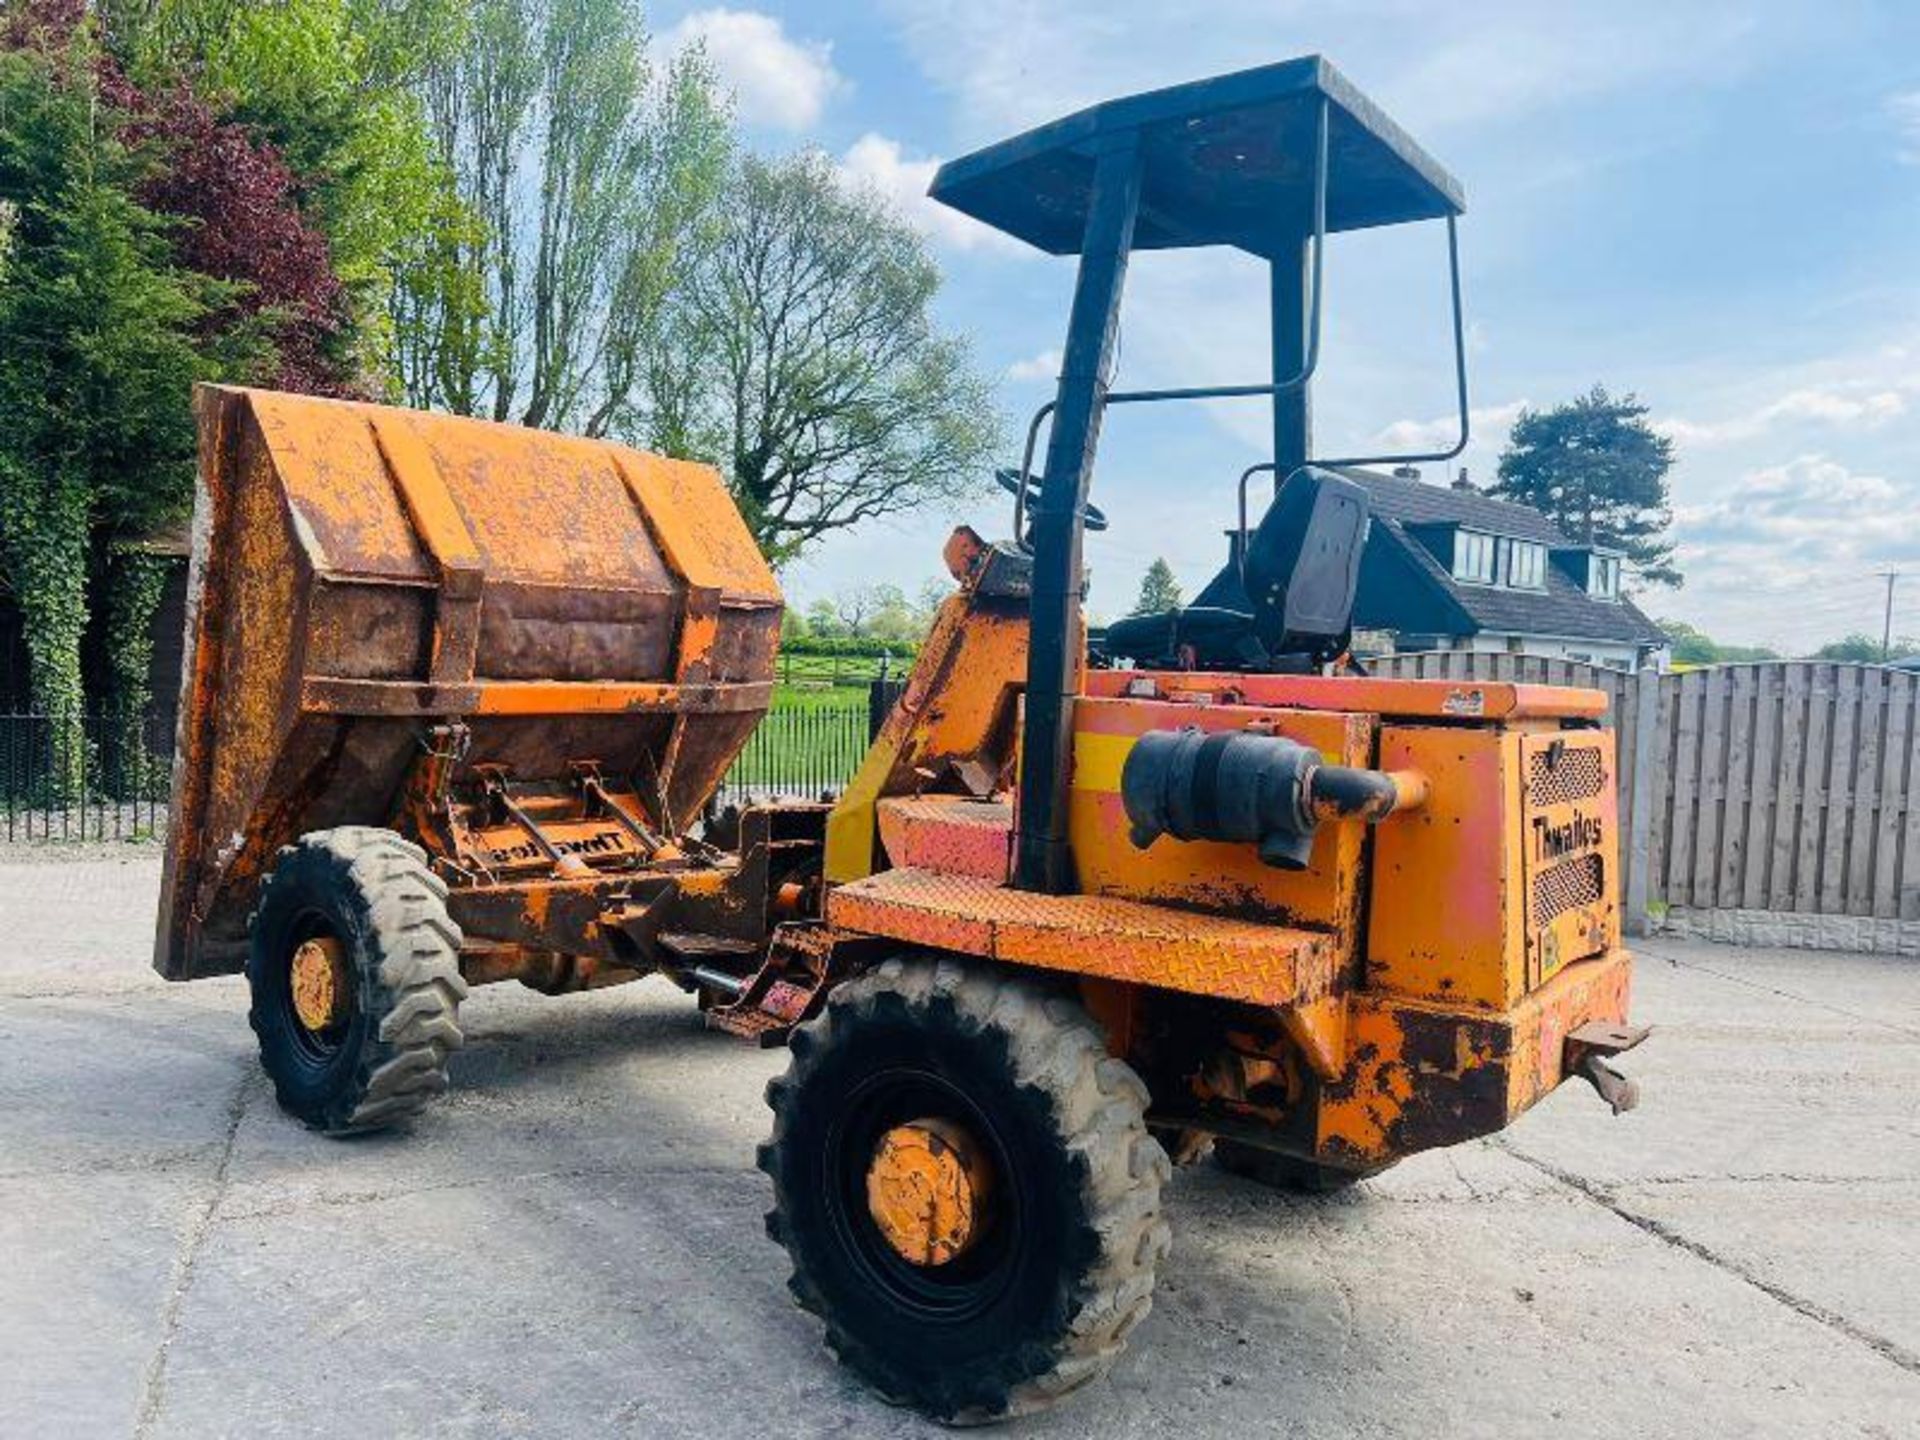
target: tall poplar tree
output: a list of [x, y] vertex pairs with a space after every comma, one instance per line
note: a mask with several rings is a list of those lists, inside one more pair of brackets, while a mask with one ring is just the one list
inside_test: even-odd
[[660, 65], [650, 58], [644, 15], [634, 0], [475, 0], [464, 46], [431, 67], [422, 82], [436, 142], [476, 223], [472, 233], [447, 237], [438, 278], [448, 289], [422, 286], [414, 292], [398, 360], [410, 402], [535, 426], [604, 436], [632, 414], [641, 375], [666, 297], [680, 276], [686, 251], [713, 214], [730, 148], [730, 125], [703, 57], [694, 51]]

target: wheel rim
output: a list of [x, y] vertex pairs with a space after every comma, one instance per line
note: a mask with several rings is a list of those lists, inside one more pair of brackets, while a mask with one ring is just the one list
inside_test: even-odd
[[296, 917], [290, 933], [283, 1003], [299, 1057], [317, 1070], [331, 1063], [343, 1047], [356, 1010], [348, 948], [320, 913], [309, 910]]
[[291, 989], [296, 1016], [309, 1032], [322, 1033], [339, 1023], [350, 1010], [350, 994], [345, 947], [331, 935], [316, 935], [302, 942], [295, 950], [291, 964]]
[[[828, 1135], [826, 1149], [828, 1216], [833, 1232], [870, 1291], [908, 1318], [957, 1325], [979, 1316], [1003, 1296], [1019, 1270], [1027, 1245], [1025, 1173], [1014, 1164], [1007, 1136], [985, 1109], [949, 1080], [928, 1070], [900, 1067], [868, 1076], [854, 1089]], [[932, 1198], [935, 1190], [946, 1203], [930, 1210], [910, 1200]], [[930, 1187], [914, 1198], [916, 1176]]]
[[981, 1143], [962, 1125], [940, 1116], [924, 1116], [889, 1129], [881, 1136], [869, 1165], [866, 1187], [869, 1214], [884, 1238], [903, 1258], [920, 1267], [950, 1264], [973, 1247], [987, 1229], [992, 1210], [994, 1172]]

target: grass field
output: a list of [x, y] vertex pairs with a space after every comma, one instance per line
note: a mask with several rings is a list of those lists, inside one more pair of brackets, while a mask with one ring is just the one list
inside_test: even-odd
[[868, 702], [869, 684], [863, 681], [857, 684], [834, 686], [823, 684], [800, 684], [780, 683], [776, 685], [772, 705], [773, 713], [828, 710], [858, 710], [864, 716]]
[[779, 687], [769, 712], [730, 771], [721, 789], [721, 803], [766, 795], [813, 796], [842, 788], [857, 768], [868, 746], [868, 688], [864, 685], [834, 687]]

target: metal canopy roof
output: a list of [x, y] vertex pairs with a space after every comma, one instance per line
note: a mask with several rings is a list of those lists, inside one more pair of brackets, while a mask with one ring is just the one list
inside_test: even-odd
[[1078, 254], [1085, 228], [1095, 156], [1110, 137], [1139, 129], [1144, 183], [1133, 245], [1142, 250], [1229, 244], [1268, 258], [1311, 231], [1318, 116], [1322, 96], [1330, 100], [1327, 229], [1332, 232], [1439, 218], [1465, 210], [1462, 186], [1327, 61], [1309, 56], [1103, 103], [947, 163], [929, 187], [933, 198], [1052, 254]]

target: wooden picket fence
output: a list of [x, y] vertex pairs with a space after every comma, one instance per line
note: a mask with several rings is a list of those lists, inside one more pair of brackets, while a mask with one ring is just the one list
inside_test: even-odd
[[1888, 922], [1920, 920], [1920, 675], [1877, 666], [1788, 661], [1717, 666], [1674, 674], [1638, 674], [1542, 657], [1438, 652], [1381, 658], [1370, 666], [1377, 675], [1588, 686], [1605, 692], [1618, 740], [1624, 900], [1631, 922], [1665, 906], [1700, 912], [1770, 912], [1782, 915], [1859, 917]]

